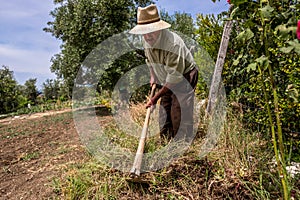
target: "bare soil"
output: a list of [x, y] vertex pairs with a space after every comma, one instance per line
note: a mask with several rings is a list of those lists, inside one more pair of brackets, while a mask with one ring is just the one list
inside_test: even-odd
[[[49, 112], [4, 119], [0, 120], [0, 199], [54, 199], [58, 196], [53, 188], [56, 179], [62, 176], [64, 169], [66, 169], [71, 165], [75, 165], [87, 161], [89, 157], [81, 143], [75, 128], [71, 110], [65, 110], [63, 111]], [[111, 118], [105, 113], [100, 113], [102, 118]]]

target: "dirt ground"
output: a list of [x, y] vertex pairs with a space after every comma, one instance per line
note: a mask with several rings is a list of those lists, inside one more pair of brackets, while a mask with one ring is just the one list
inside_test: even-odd
[[56, 195], [53, 189], [54, 179], [62, 176], [63, 172], [68, 166], [84, 162], [90, 158], [81, 144], [73, 122], [71, 109], [66, 111], [51, 112], [38, 114], [26, 115], [20, 117], [10, 118], [0, 120], [0, 199], [55, 199]]

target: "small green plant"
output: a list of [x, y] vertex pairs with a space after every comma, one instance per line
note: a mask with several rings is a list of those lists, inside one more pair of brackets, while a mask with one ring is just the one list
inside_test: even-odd
[[52, 180], [52, 184], [53, 190], [55, 194], [60, 195], [62, 191], [62, 188], [60, 180], [57, 178], [53, 178]]
[[36, 151], [30, 153], [26, 153], [25, 155], [21, 157], [21, 160], [28, 161], [32, 160], [33, 159], [38, 159], [40, 155], [40, 153]]

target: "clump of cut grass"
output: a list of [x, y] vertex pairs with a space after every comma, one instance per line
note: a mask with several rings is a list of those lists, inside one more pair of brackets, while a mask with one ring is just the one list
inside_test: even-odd
[[[118, 127], [121, 127], [124, 132], [128, 135], [133, 135], [131, 136], [139, 137], [142, 131], [147, 111], [145, 107], [145, 104], [141, 103], [137, 103], [139, 104], [131, 104], [128, 108], [124, 109], [120, 109], [114, 117]], [[150, 122], [148, 128], [148, 136], [149, 138], [153, 137], [158, 136], [159, 132], [158, 115], [158, 106], [156, 106], [153, 110], [150, 115]]]

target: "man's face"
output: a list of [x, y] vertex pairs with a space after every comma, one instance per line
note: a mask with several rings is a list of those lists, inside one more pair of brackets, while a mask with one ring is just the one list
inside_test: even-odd
[[161, 30], [159, 30], [154, 32], [148, 33], [143, 35], [145, 41], [151, 46], [153, 46], [157, 40], [160, 34]]

